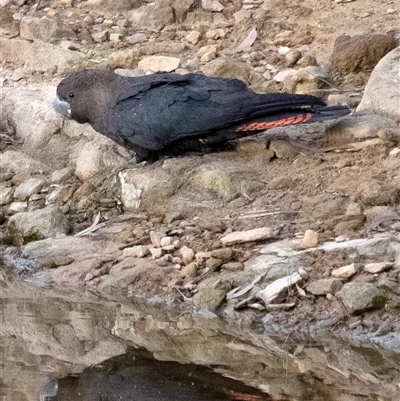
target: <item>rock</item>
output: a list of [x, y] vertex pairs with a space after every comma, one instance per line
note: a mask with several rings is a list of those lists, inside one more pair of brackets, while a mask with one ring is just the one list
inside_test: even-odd
[[102, 43], [107, 41], [109, 38], [109, 34], [108, 30], [102, 30], [100, 31], [96, 31], [91, 34], [91, 36], [94, 42], [98, 43]]
[[166, 27], [174, 22], [174, 14], [173, 10], [169, 5], [163, 4], [154, 4], [150, 5], [144, 5], [127, 13], [127, 17], [131, 24], [133, 30], [144, 30], [142, 29], [159, 31]]
[[71, 178], [74, 174], [74, 170], [73, 169], [69, 167], [67, 167], [54, 171], [51, 175], [51, 179], [52, 183], [58, 184], [66, 181]]
[[196, 262], [192, 262], [183, 267], [180, 273], [183, 278], [188, 277], [195, 277], [196, 275], [197, 268], [197, 264]]
[[357, 271], [357, 270], [354, 263], [352, 263], [352, 264], [341, 267], [332, 271], [331, 274], [333, 276], [339, 278], [348, 278], [354, 275]]
[[396, 47], [396, 40], [392, 35], [371, 34], [367, 35], [359, 35], [352, 37], [345, 35], [340, 36], [336, 39], [332, 53], [330, 57], [330, 63], [333, 69], [337, 70], [343, 73], [347, 73], [363, 71], [368, 71], [374, 68], [380, 59]]
[[346, 283], [336, 295], [345, 307], [348, 312], [353, 315], [358, 314], [371, 309], [378, 309], [383, 307], [386, 302], [386, 298], [381, 290], [371, 283]]
[[144, 58], [138, 63], [138, 67], [146, 71], [159, 72], [170, 72], [178, 68], [180, 62], [179, 58], [163, 56], [150, 56], [145, 58]]
[[207, 251], [209, 252], [197, 252], [195, 255], [196, 261], [199, 265], [200, 264], [205, 260], [206, 260], [211, 257], [211, 251]]
[[28, 203], [26, 202], [12, 202], [9, 207], [8, 209], [10, 213], [17, 213], [24, 212], [28, 210]]
[[27, 16], [22, 18], [20, 25], [20, 34], [21, 38], [29, 40], [39, 40], [44, 42], [57, 43], [64, 39], [70, 40], [71, 39], [76, 39], [76, 34], [70, 27], [58, 19], [45, 16], [41, 18]]
[[176, 20], [176, 22], [180, 23], [184, 22], [186, 18], [189, 11], [195, 6], [196, 2], [196, 0], [172, 0], [169, 4], [173, 9]]
[[150, 232], [150, 238], [151, 242], [155, 248], [157, 248], [161, 247], [161, 234], [158, 232], [153, 230], [151, 231]]
[[0, 161], [0, 168], [5, 169], [9, 169], [17, 173], [26, 173], [43, 170], [46, 171], [50, 168], [47, 165], [21, 152], [15, 151], [6, 151], [1, 154]]
[[300, 94], [311, 94], [315, 96], [319, 95], [318, 89], [325, 87], [325, 80], [329, 79], [329, 75], [326, 69], [318, 66], [309, 66], [295, 71], [293, 73], [285, 75], [283, 81], [285, 90], [291, 93]]
[[256, 294], [256, 297], [262, 300], [265, 304], [269, 304], [273, 302], [280, 295], [282, 291], [286, 290], [293, 285], [301, 281], [302, 277], [296, 272], [291, 275], [278, 279], [271, 283], [264, 289], [260, 291]]
[[47, 206], [47, 207], [30, 212], [17, 213], [9, 219], [7, 227], [9, 235], [12, 239], [15, 245], [20, 246], [29, 242], [36, 241], [47, 238], [53, 238], [61, 235], [65, 235], [68, 231], [69, 226], [67, 217], [62, 212], [60, 208], [56, 206]]
[[138, 245], [133, 247], [125, 248], [123, 251], [123, 256], [126, 257], [131, 257], [142, 258], [148, 255], [150, 252], [148, 247], [143, 245]]
[[201, 5], [204, 10], [214, 12], [220, 12], [224, 10], [224, 6], [217, 0], [201, 0]]
[[182, 256], [183, 261], [187, 266], [193, 260], [194, 256], [194, 251], [186, 246], [183, 246], [180, 250], [180, 252]]
[[336, 279], [319, 279], [315, 281], [308, 284], [306, 288], [308, 292], [309, 292], [315, 295], [319, 295], [334, 294], [338, 291], [343, 287], [343, 283], [340, 280]]
[[399, 67], [400, 59], [400, 47], [397, 47], [380, 60], [373, 70], [366, 86], [362, 100], [357, 109], [357, 111], [363, 112], [368, 111], [389, 117], [400, 124], [400, 111], [398, 106], [400, 103], [400, 92], [398, 89], [400, 85]]
[[41, 189], [42, 189], [46, 182], [46, 179], [43, 177], [38, 178], [32, 177], [25, 181], [20, 184], [15, 190], [14, 195], [14, 199], [22, 201], [26, 201], [32, 194], [39, 193]]
[[378, 263], [370, 263], [365, 265], [364, 267], [364, 271], [370, 273], [375, 274], [380, 273], [387, 270], [391, 269], [394, 265], [394, 263], [390, 262], [380, 262]]
[[192, 44], [195, 45], [199, 42], [201, 34], [199, 31], [192, 31], [188, 33], [185, 38], [186, 38], [187, 41]]
[[290, 50], [290, 51], [286, 53], [285, 58], [286, 65], [289, 67], [293, 67], [300, 59], [302, 56], [301, 52], [300, 51], [295, 49], [296, 50]]
[[206, 310], [214, 311], [221, 305], [225, 298], [228, 288], [227, 283], [221, 281], [221, 280], [213, 278], [209, 278], [201, 281], [198, 287], [198, 291], [193, 297], [193, 303], [195, 307], [199, 310], [207, 309]]
[[160, 246], [164, 248], [165, 247], [167, 247], [173, 244], [174, 239], [172, 237], [168, 236], [165, 236], [160, 239]]
[[300, 152], [299, 150], [290, 143], [286, 141], [282, 140], [274, 140], [270, 142], [269, 149], [271, 151], [273, 151], [276, 156], [277, 157], [284, 160], [293, 160]]
[[84, 7], [94, 11], [103, 10], [111, 12], [122, 12], [130, 10], [138, 7], [143, 3], [139, 0], [117, 0], [119, 1], [111, 0], [89, 0], [81, 4]]
[[220, 259], [224, 261], [226, 261], [230, 259], [234, 256], [235, 253], [232, 248], [223, 248], [219, 249], [216, 249], [211, 251], [211, 256], [215, 258]]
[[0, 206], [2, 206], [11, 203], [11, 202], [13, 198], [14, 190], [12, 187], [8, 187], [1, 185], [0, 186]]
[[247, 84], [249, 83], [250, 76], [251, 72], [251, 67], [247, 64], [243, 62], [235, 60], [231, 58], [225, 57], [221, 57], [209, 62], [202, 68], [202, 72], [210, 76], [214, 76], [226, 78], [235, 78], [241, 80]]
[[223, 263], [223, 260], [221, 259], [216, 258], [212, 256], [208, 259], [207, 259], [205, 263], [207, 268], [212, 272], [217, 270]]
[[244, 267], [243, 263], [239, 262], [229, 262], [221, 265], [221, 269], [224, 270], [235, 272], [241, 271], [245, 268]]
[[224, 228], [224, 223], [218, 220], [209, 220], [205, 218], [199, 217], [194, 217], [193, 221], [197, 227], [201, 230], [206, 230], [210, 231], [214, 233], [219, 233], [223, 232]]
[[315, 247], [318, 243], [318, 233], [312, 230], [309, 229], [305, 231], [305, 232], [303, 240], [303, 245], [307, 247], [308, 248]]
[[147, 41], [147, 38], [145, 34], [143, 33], [136, 33], [136, 34], [129, 36], [125, 37], [124, 40], [125, 41], [130, 44], [135, 44]]
[[26, 40], [0, 38], [0, 46], [1, 50], [0, 55], [0, 62], [10, 62], [18, 65], [23, 64], [26, 69], [31, 70], [45, 71], [55, 65], [58, 69], [58, 73], [68, 68], [69, 62], [76, 62], [83, 57], [83, 53], [64, 49], [56, 45], [39, 41], [30, 42]]
[[152, 259], [159, 259], [164, 255], [165, 251], [161, 248], [157, 247], [158, 248], [150, 247], [148, 248], [151, 254]]
[[224, 236], [220, 239], [223, 244], [228, 246], [233, 245], [238, 243], [242, 243], [256, 241], [260, 241], [265, 239], [269, 239], [273, 237], [273, 233], [270, 227], [266, 227], [265, 227], [244, 231], [233, 232]]

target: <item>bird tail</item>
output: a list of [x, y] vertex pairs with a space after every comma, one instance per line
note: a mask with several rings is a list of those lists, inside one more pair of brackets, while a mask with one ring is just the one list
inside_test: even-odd
[[351, 111], [348, 106], [315, 106], [307, 109], [295, 109], [258, 118], [254, 120], [246, 122], [238, 126], [235, 130], [237, 132], [246, 132], [263, 131], [268, 129], [292, 125], [327, 121], [337, 119], [348, 115]]

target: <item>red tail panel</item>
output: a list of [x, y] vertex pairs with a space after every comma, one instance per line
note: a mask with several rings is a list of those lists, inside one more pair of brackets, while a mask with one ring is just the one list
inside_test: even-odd
[[267, 121], [261, 121], [253, 122], [241, 125], [236, 130], [237, 132], [250, 131], [261, 131], [282, 126], [293, 125], [308, 122], [312, 117], [312, 113], [303, 113], [305, 114], [300, 114], [293, 116], [277, 119], [279, 120]]

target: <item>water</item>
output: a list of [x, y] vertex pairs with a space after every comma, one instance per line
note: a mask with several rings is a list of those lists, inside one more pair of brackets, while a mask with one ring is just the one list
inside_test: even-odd
[[169, 309], [159, 300], [143, 304], [100, 297], [88, 292], [78, 294], [56, 291], [51, 288], [19, 279], [10, 279], [3, 275], [1, 283], [1, 367], [0, 400], [5, 401], [115, 401], [146, 401], [287, 400], [353, 401], [358, 400], [397, 401], [400, 387], [400, 356], [392, 351], [328, 338], [318, 343], [312, 341], [299, 343], [294, 337], [271, 338], [261, 326], [251, 330], [238, 321], [231, 325], [224, 323], [216, 315]]

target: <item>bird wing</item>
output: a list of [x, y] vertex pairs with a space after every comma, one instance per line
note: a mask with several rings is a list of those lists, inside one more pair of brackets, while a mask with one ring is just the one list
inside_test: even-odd
[[259, 95], [248, 89], [244, 83], [235, 79], [225, 79], [208, 77], [198, 74], [181, 75], [177, 74], [156, 74], [151, 76], [133, 79], [127, 83], [122, 91], [118, 94], [112, 114], [112, 123], [113, 131], [122, 137], [126, 141], [150, 150], [159, 150], [172, 142], [185, 137], [206, 133], [213, 130], [231, 126], [251, 118], [272, 114], [276, 112], [306, 105], [323, 103], [316, 98], [311, 96], [298, 97], [286, 94], [275, 94]]

